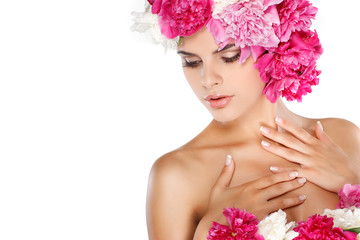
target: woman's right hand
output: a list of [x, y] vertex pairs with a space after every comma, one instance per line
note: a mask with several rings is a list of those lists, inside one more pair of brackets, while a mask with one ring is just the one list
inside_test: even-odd
[[236, 207], [249, 212], [257, 216], [260, 221], [263, 218], [267, 215], [280, 209], [284, 209], [301, 204], [305, 201], [306, 197], [305, 195], [301, 195], [292, 197], [282, 196], [284, 194], [299, 188], [305, 184], [306, 180], [303, 178], [297, 178], [298, 174], [297, 172], [285, 172], [273, 175], [266, 176], [250, 182], [245, 183], [239, 186], [229, 187], [235, 170], [235, 165], [230, 155], [227, 155], [226, 163], [211, 191], [207, 211], [205, 215], [199, 224], [195, 234], [194, 239], [206, 239], [207, 233], [213, 221], [223, 224], [227, 224], [225, 218], [222, 213], [225, 208], [232, 207]]

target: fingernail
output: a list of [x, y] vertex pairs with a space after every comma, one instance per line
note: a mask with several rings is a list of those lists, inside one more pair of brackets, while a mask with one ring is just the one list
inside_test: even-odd
[[306, 180], [305, 178], [299, 178], [298, 181], [298, 183], [302, 185], [303, 184], [307, 181]]
[[271, 171], [278, 172], [279, 170], [279, 168], [274, 166], [271, 166], [270, 169]]
[[299, 200], [302, 201], [303, 201], [307, 198], [306, 195], [301, 195], [300, 197], [299, 195]]
[[320, 121], [317, 121], [318, 126], [319, 126], [322, 132], [324, 129]]
[[267, 142], [263, 140], [262, 143], [261, 141], [262, 146], [266, 147], [270, 147], [270, 143]]
[[288, 175], [292, 178], [296, 178], [298, 176], [298, 172], [296, 171], [292, 172]]
[[261, 126], [260, 129], [261, 132], [267, 134], [270, 132], [270, 129], [269, 129], [265, 127]]
[[276, 122], [280, 124], [283, 123], [283, 119], [277, 116], [275, 119], [275, 123]]
[[232, 160], [232, 156], [231, 155], [227, 155], [225, 164], [226, 166], [230, 166]]

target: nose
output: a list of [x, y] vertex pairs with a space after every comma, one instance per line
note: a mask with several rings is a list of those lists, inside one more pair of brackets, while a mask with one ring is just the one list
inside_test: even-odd
[[206, 88], [211, 88], [218, 85], [221, 85], [223, 81], [221, 76], [217, 70], [218, 69], [214, 66], [208, 65], [203, 64], [202, 75], [202, 85]]

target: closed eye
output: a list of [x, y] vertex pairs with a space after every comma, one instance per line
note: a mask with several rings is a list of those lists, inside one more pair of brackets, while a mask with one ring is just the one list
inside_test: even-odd
[[188, 61], [184, 59], [183, 62], [183, 67], [187, 67], [194, 68], [198, 66], [199, 66], [202, 61], [201, 60], [189, 61]]
[[240, 53], [237, 53], [237, 54], [231, 57], [222, 57], [222, 60], [226, 63], [231, 63], [237, 61], [240, 57]]

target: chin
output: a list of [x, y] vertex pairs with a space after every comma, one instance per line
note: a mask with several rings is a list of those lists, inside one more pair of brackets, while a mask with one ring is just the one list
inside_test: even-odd
[[215, 111], [211, 111], [211, 113], [213, 117], [213, 119], [219, 122], [220, 122], [224, 123], [233, 121], [239, 118], [242, 114], [238, 111], [235, 112], [235, 111], [228, 109], [227, 109], [223, 108], [225, 109], [220, 109]]

